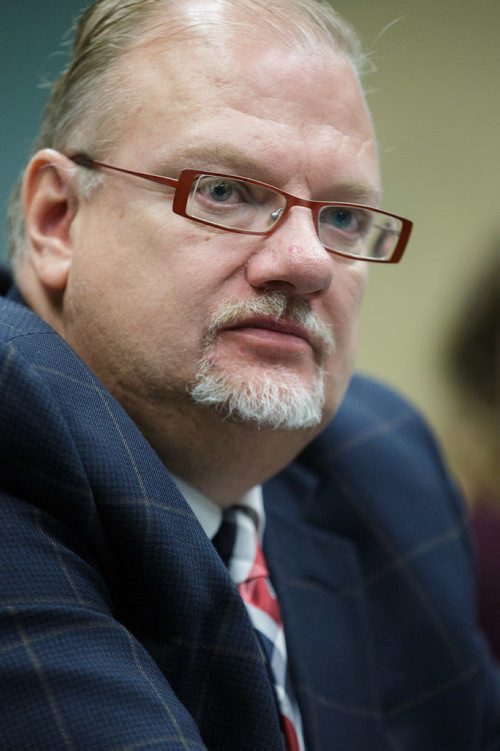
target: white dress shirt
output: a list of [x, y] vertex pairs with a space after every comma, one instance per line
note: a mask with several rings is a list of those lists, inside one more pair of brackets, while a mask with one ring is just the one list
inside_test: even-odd
[[[221, 525], [222, 519], [223, 509], [195, 488], [177, 476], [171, 473], [176, 484], [191, 508], [209, 539], [213, 538]], [[265, 525], [265, 514], [263, 501], [262, 486], [258, 485], [253, 487], [236, 502], [232, 505], [245, 506], [251, 509], [258, 520], [257, 528], [261, 543]]]

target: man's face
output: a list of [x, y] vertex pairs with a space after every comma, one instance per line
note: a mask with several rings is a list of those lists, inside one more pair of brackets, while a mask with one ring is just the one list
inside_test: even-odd
[[[353, 366], [359, 315], [367, 264], [341, 259], [326, 251], [318, 240], [309, 208], [293, 207], [285, 222], [269, 237], [234, 234], [197, 223], [171, 212], [172, 190], [132, 177], [110, 172], [91, 200], [82, 202], [72, 228], [74, 254], [64, 302], [63, 334], [122, 402], [141, 400], [148, 408], [195, 409], [188, 391], [200, 372], [200, 362], [231, 383], [253, 383], [258, 391], [264, 379], [291, 381], [306, 393], [317, 390], [320, 371], [325, 372], [324, 420], [333, 414], [344, 392]], [[124, 64], [128, 88], [138, 89], [133, 104], [125, 105], [119, 145], [105, 159], [116, 166], [175, 177], [186, 167], [256, 178], [308, 199], [373, 203], [378, 199], [378, 164], [371, 122], [353, 71], [344, 58], [325, 52], [312, 56], [304, 50], [254, 38], [232, 42], [179, 44], [173, 49], [160, 41], [135, 50]], [[246, 307], [270, 294], [289, 304], [284, 323], [273, 323], [271, 314]], [[334, 341], [333, 347], [292, 318], [293, 309], [312, 317]], [[224, 315], [236, 305], [244, 308], [228, 323]]]

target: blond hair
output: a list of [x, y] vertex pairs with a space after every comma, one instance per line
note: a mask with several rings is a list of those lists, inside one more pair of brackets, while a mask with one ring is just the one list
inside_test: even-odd
[[[325, 44], [348, 58], [358, 74], [362, 73], [365, 60], [358, 38], [351, 28], [342, 20], [326, 0], [202, 0], [98, 0], [83, 13], [76, 25], [71, 59], [59, 78], [53, 83], [38, 135], [33, 143], [33, 153], [43, 148], [53, 148], [64, 153], [69, 148], [88, 151], [103, 158], [112, 146], [119, 130], [119, 120], [123, 111], [120, 106], [127, 97], [117, 64], [125, 53], [149, 35], [167, 37], [175, 41], [180, 36], [209, 34], [228, 26], [268, 26], [275, 35], [313, 49]], [[25, 232], [21, 197], [22, 173], [11, 196], [8, 213], [9, 258], [14, 265], [24, 254]], [[81, 182], [81, 189], [89, 195], [97, 176], [87, 176], [87, 184]], [[235, 12], [239, 13], [239, 21], [235, 21]]]

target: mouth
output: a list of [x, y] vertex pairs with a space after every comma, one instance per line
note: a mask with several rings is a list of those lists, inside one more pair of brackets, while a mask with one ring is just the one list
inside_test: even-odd
[[235, 334], [246, 338], [264, 346], [272, 346], [277, 349], [286, 348], [293, 351], [313, 350], [318, 356], [318, 347], [310, 333], [305, 327], [289, 319], [277, 319], [265, 316], [253, 316], [239, 320], [221, 328], [219, 333], [226, 334]]
[[332, 327], [321, 321], [318, 315], [312, 312], [309, 304], [302, 300], [289, 299], [283, 294], [277, 292], [250, 299], [224, 302], [214, 314], [204, 334], [203, 341], [203, 352], [208, 353], [218, 340], [225, 341], [235, 347], [242, 353], [257, 353], [278, 363], [289, 357], [312, 357], [321, 368], [328, 354], [334, 350], [336, 343]]
[[261, 329], [276, 332], [282, 334], [298, 337], [305, 340], [310, 343], [310, 337], [308, 331], [302, 326], [292, 321], [283, 319], [277, 320], [273, 318], [260, 316], [258, 317], [253, 317], [241, 320], [224, 327], [221, 330], [225, 331], [247, 329]]

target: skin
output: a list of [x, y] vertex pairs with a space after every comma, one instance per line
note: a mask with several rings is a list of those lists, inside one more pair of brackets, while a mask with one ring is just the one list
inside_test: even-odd
[[[69, 342], [129, 412], [167, 466], [219, 504], [227, 505], [289, 463], [335, 413], [352, 373], [367, 263], [336, 258], [318, 242], [310, 210], [296, 206], [282, 225], [266, 238], [238, 235], [203, 226], [170, 212], [170, 190], [129, 176], [109, 175], [88, 201], [77, 194], [74, 165], [57, 152], [45, 150], [35, 155], [26, 172], [24, 195], [29, 249], [17, 277], [28, 302]], [[379, 189], [377, 151], [371, 120], [354, 72], [345, 58], [327, 49], [313, 54], [260, 33], [256, 38], [222, 36], [199, 45], [153, 40], [130, 51], [120, 64], [130, 87], [141, 93], [126, 107], [122, 131], [107, 161], [118, 166], [175, 177], [184, 166], [255, 177], [303, 197], [320, 200], [354, 200], [376, 205]], [[305, 337], [247, 320], [244, 327], [219, 332], [211, 354], [226, 371], [254, 374], [273, 369], [288, 369], [310, 385], [320, 363], [327, 370], [327, 397], [322, 424], [315, 429], [283, 431], [225, 419], [211, 409], [194, 405], [185, 389], [196, 373], [208, 320], [223, 302], [256, 298], [267, 290], [278, 290], [291, 298], [305, 300], [319, 319], [330, 327], [337, 343], [330, 353], [320, 352]]]

